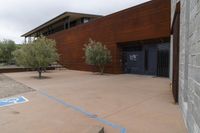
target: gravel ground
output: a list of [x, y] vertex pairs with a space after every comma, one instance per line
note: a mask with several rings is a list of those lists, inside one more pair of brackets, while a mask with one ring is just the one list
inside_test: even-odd
[[2, 74], [0, 74], [0, 98], [3, 98], [12, 96], [17, 95], [22, 93], [31, 92], [29, 91], [34, 91], [34, 90], [20, 83], [19, 83], [12, 79]]

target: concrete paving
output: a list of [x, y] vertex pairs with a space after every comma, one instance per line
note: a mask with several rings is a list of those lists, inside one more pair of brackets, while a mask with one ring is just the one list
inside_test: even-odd
[[19, 94], [28, 92], [33, 91], [35, 91], [29, 87], [26, 86], [18, 82], [17, 82], [14, 80], [2, 74], [0, 74], [0, 98], [8, 97], [11, 96]]
[[[43, 74], [49, 78], [38, 80], [33, 77], [38, 74], [34, 72], [15, 73], [5, 74], [8, 76], [36, 90], [36, 91], [23, 94], [30, 102], [3, 108], [0, 108], [0, 126], [1, 132], [8, 133], [20, 132], [21, 133], [81, 133], [88, 130], [90, 127], [103, 126], [105, 133], [120, 133], [120, 129], [114, 125], [116, 124], [127, 129], [127, 133], [187, 133], [179, 107], [180, 106], [174, 104], [172, 95], [169, 83], [171, 82], [166, 78], [155, 78], [150, 76], [130, 75], [125, 74], [117, 75], [98, 75], [93, 73], [67, 70], [63, 70], [61, 71], [53, 71]], [[76, 107], [81, 107], [84, 111], [94, 114], [92, 117], [78, 111], [81, 108], [74, 108]], [[62, 104], [63, 102], [73, 105], [68, 107]], [[50, 96], [50, 98], [40, 93], [44, 92]]]

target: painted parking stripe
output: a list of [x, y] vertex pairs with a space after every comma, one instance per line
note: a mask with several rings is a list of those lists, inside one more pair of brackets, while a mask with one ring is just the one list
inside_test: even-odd
[[48, 97], [48, 98], [61, 104], [68, 108], [70, 108], [75, 111], [80, 113], [88, 117], [104, 124], [113, 128], [121, 130], [120, 131], [120, 133], [124, 133], [128, 132], [125, 130], [127, 129], [119, 125], [113, 123], [101, 118], [97, 117], [95, 117], [95, 114], [88, 112], [84, 109], [80, 107], [73, 105], [62, 100], [50, 95], [47, 93], [43, 91], [39, 90], [38, 90], [40, 93], [41, 94], [44, 96]]
[[27, 100], [26, 98], [22, 96], [17, 96], [19, 97], [14, 97], [10, 98], [0, 99], [0, 107], [11, 106], [12, 105], [19, 104], [23, 103], [28, 102], [28, 98]]

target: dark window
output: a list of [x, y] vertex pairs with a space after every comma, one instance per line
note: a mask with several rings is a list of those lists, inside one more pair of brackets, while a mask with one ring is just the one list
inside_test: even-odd
[[81, 23], [86, 23], [90, 21], [90, 18], [86, 17], [82, 18], [81, 19]]
[[70, 22], [70, 27], [73, 27], [77, 25], [77, 20], [73, 20], [75, 21]]
[[129, 47], [125, 47], [124, 46], [123, 51], [142, 51], [142, 46], [127, 46]]

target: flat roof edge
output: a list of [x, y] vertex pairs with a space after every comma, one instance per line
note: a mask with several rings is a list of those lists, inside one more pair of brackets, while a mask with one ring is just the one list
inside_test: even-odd
[[[153, 2], [155, 0], [147, 0], [146, 2], [136, 5], [133, 6], [119, 11], [103, 16], [104, 15], [100, 16], [102, 15], [95, 15], [93, 16], [97, 16], [97, 19], [107, 17], [118, 14], [119, 13], [124, 12], [133, 8], [138, 8], [149, 4]], [[62, 13], [64, 14], [59, 15], [56, 17], [50, 20], [34, 29], [20, 36], [23, 37], [29, 37], [27, 36], [34, 33], [29, 33], [35, 31], [36, 33], [37, 29], [46, 24], [63, 15], [66, 13], [83, 14], [81, 15], [92, 15], [94, 14], [87, 14], [81, 13], [67, 12]]]

